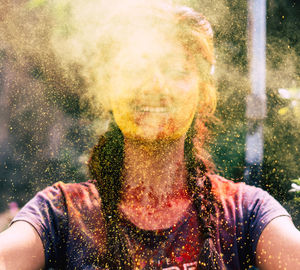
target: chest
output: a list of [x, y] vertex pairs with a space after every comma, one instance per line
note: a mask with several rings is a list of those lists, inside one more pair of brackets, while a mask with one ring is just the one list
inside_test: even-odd
[[[135, 269], [165, 269], [174, 270], [188, 269], [193, 270], [199, 254], [203, 245], [200, 235], [196, 210], [190, 205], [183, 213], [183, 215], [174, 221], [170, 210], [164, 217], [162, 213], [160, 217], [165, 221], [161, 224], [167, 225], [166, 221], [169, 217], [172, 221], [172, 225], [168, 227], [160, 227], [160, 229], [150, 229], [138, 226], [125, 216], [122, 219], [122, 223], [123, 233], [126, 239], [130, 255], [133, 260], [135, 265]], [[98, 223], [99, 218], [91, 218], [85, 219], [73, 216], [69, 224], [68, 237], [66, 243], [66, 248], [64, 257], [68, 262], [68, 269], [102, 269], [97, 266], [105, 254], [106, 250], [105, 234], [105, 230], [99, 229], [103, 224]], [[224, 255], [224, 261], [231, 267], [228, 269], [239, 269], [239, 263], [240, 257], [237, 239], [238, 232], [236, 232], [234, 226], [228, 223], [232, 220], [228, 218], [227, 222], [219, 223], [220, 227], [217, 228], [218, 247]], [[152, 223], [148, 216], [146, 224], [158, 226], [156, 222]], [[233, 229], [228, 231], [225, 227]], [[95, 264], [95, 268], [88, 268], [94, 266]]]
[[181, 199], [179, 200], [171, 201], [163, 205], [158, 207], [140, 206], [136, 203], [134, 206], [126, 204], [121, 204], [119, 208], [122, 215], [129, 220], [139, 228], [146, 230], [156, 230], [169, 228], [178, 223], [182, 219], [183, 219], [188, 210], [191, 206], [191, 201], [186, 199]]
[[[191, 270], [196, 269], [196, 264], [202, 243], [199, 242], [200, 237], [198, 229], [198, 225], [197, 218], [193, 210], [190, 207], [176, 224], [167, 229], [153, 230], [145, 230], [137, 228], [129, 219], [121, 219], [122, 227], [122, 232], [125, 237], [129, 253], [134, 263], [135, 269], [171, 269], [180, 270], [189, 269]], [[92, 237], [86, 226], [85, 231], [80, 230], [80, 236], [74, 237], [74, 230], [72, 230], [68, 243], [67, 250], [67, 257], [70, 261], [69, 265], [69, 269], [86, 269], [82, 266], [90, 267], [92, 265], [96, 266], [101, 258], [105, 253], [105, 249], [99, 249], [99, 238]], [[97, 267], [92, 269], [102, 269]]]
[[175, 225], [167, 229], [157, 230], [154, 231], [144, 230], [138, 228], [128, 221], [124, 221], [124, 231], [126, 238], [130, 255], [133, 259], [135, 269], [196, 269], [196, 264], [198, 256], [202, 246], [201, 240], [197, 226], [197, 221], [194, 216], [190, 216], [186, 216]]

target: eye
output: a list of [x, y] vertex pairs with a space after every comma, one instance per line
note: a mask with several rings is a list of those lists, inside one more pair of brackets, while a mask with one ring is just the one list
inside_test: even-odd
[[185, 79], [188, 77], [189, 77], [190, 73], [187, 70], [183, 69], [179, 69], [173, 68], [175, 69], [169, 69], [167, 72], [167, 73], [172, 79], [176, 79], [180, 80]]

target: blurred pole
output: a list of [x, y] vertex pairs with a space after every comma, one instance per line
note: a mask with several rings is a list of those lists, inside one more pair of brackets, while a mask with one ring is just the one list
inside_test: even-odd
[[5, 84], [5, 76], [7, 71], [6, 68], [6, 61], [4, 52], [0, 50], [0, 182], [1, 180], [1, 167], [4, 162], [7, 158], [7, 155], [9, 151], [8, 142], [8, 123], [9, 115], [8, 111], [9, 103], [9, 90], [7, 86]]
[[247, 98], [246, 116], [248, 124], [248, 129], [246, 137], [245, 162], [246, 164], [244, 175], [245, 182], [249, 184], [259, 186], [261, 181], [263, 157], [263, 147], [264, 143], [263, 134], [263, 122], [266, 115], [266, 99], [265, 88], [266, 66], [266, 0], [248, 0], [248, 55], [249, 71], [251, 86], [251, 91]]

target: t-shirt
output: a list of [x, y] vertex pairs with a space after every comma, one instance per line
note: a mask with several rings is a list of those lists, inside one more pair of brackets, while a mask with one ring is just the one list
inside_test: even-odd
[[[99, 260], [105, 255], [106, 247], [106, 235], [104, 221], [101, 211], [101, 201], [94, 180], [82, 183], [68, 183], [58, 182], [40, 192], [22, 208], [13, 221], [23, 220], [29, 223], [36, 229], [44, 245], [46, 269], [104, 269], [99, 266]], [[218, 218], [216, 226], [216, 247], [222, 255], [227, 269], [248, 269], [250, 265], [255, 265], [255, 251], [260, 234], [268, 223], [275, 218], [281, 216], [289, 216], [286, 210], [269, 194], [261, 189], [241, 183], [235, 183], [218, 176], [211, 176], [212, 189], [222, 206], [222, 211], [217, 213]], [[123, 216], [121, 215], [122, 228], [136, 269], [146, 269], [191, 270], [196, 269], [198, 255], [202, 245], [199, 241], [198, 223], [195, 209], [191, 205], [177, 224], [168, 229], [152, 231], [143, 230], [138, 228]]]

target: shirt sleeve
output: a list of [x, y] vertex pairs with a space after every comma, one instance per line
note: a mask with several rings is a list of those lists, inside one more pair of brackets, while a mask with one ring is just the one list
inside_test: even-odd
[[11, 223], [11, 224], [17, 221], [26, 221], [34, 227], [38, 233], [43, 243], [45, 254], [46, 269], [52, 267], [58, 266], [64, 253], [65, 244], [64, 241], [67, 230], [67, 213], [63, 194], [60, 188], [60, 183], [56, 184], [37, 193], [20, 211], [15, 217]]
[[253, 254], [255, 254], [258, 241], [261, 234], [265, 227], [274, 219], [281, 216], [287, 216], [291, 217], [284, 207], [275, 199], [267, 192], [262, 190], [261, 188], [245, 185], [244, 188], [244, 206], [243, 208], [245, 220], [248, 224], [248, 233], [251, 246]]

